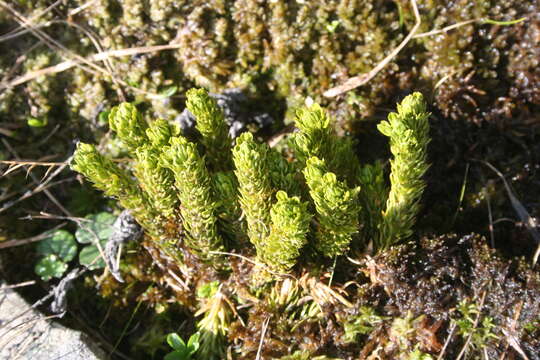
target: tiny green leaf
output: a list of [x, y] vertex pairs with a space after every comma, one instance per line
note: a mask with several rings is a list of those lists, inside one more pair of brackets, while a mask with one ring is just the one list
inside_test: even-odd
[[160, 95], [164, 98], [170, 97], [176, 94], [177, 90], [178, 90], [178, 86], [174, 85], [170, 85], [172, 86], [168, 86], [159, 91], [159, 95]]
[[483, 18], [482, 23], [486, 24], [499, 25], [504, 26], [513, 25], [521, 22], [527, 19], [527, 17], [523, 17], [518, 19], [506, 21], [500, 21], [489, 19], [484, 19]]
[[130, 86], [135, 88], [139, 88], [140, 85], [139, 82], [133, 80], [129, 80], [129, 79], [125, 82]]
[[169, 333], [167, 337], [167, 341], [170, 346], [174, 349], [181, 352], [182, 351], [186, 348], [186, 344], [185, 343], [180, 336], [176, 333]]
[[187, 344], [187, 350], [189, 351], [189, 355], [191, 355], [193, 354], [199, 349], [200, 345], [199, 341], [200, 335], [199, 331], [190, 337]]
[[34, 269], [36, 274], [41, 277], [42, 281], [48, 281], [54, 277], [60, 278], [67, 269], [67, 265], [59, 259], [55, 254], [51, 254], [41, 259], [36, 265]]
[[98, 122], [101, 124], [108, 124], [108, 119], [110, 112], [111, 111], [107, 110], [99, 113], [98, 118]]
[[112, 226], [117, 218], [113, 215], [106, 212], [102, 212], [97, 214], [92, 214], [85, 217], [88, 221], [82, 221], [79, 226], [75, 234], [77, 241], [82, 244], [95, 243], [97, 239], [102, 243], [106, 242], [112, 234], [113, 230]]
[[38, 118], [31, 117], [27, 119], [27, 124], [31, 127], [45, 127], [48, 123], [48, 122], [47, 118], [40, 119]]
[[93, 270], [100, 269], [105, 267], [105, 263], [96, 245], [90, 245], [85, 247], [81, 251], [79, 255], [79, 263], [84, 266], [86, 266], [89, 270]]
[[202, 298], [210, 298], [214, 296], [214, 295], [217, 291], [219, 286], [219, 282], [217, 281], [213, 281], [208, 283], [207, 283], [198, 288], [197, 293], [197, 297]]
[[65, 230], [57, 230], [48, 237], [39, 243], [37, 247], [37, 252], [42, 255], [48, 255], [53, 254], [58, 256], [62, 261], [68, 262], [72, 260], [75, 256], [77, 252], [77, 246], [73, 235], [69, 232]]
[[327, 24], [326, 23], [326, 28], [330, 33], [334, 33], [339, 25], [340, 25], [340, 21], [338, 20], [333, 20], [333, 21]]

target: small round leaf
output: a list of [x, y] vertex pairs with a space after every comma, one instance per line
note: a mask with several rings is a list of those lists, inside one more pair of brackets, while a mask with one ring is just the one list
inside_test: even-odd
[[59, 259], [56, 255], [50, 254], [40, 260], [35, 266], [35, 273], [43, 279], [41, 280], [48, 281], [54, 277], [59, 278], [62, 276], [67, 269], [67, 265]]
[[81, 221], [81, 222], [75, 234], [77, 241], [82, 244], [88, 244], [93, 243], [94, 245], [98, 239], [103, 246], [113, 233], [113, 225], [116, 219], [115, 215], [105, 212], [101, 212], [101, 213], [89, 215], [84, 218], [89, 221]]
[[105, 263], [96, 245], [89, 245], [84, 247], [79, 254], [79, 262], [81, 265], [86, 266], [89, 270], [93, 270], [100, 269], [105, 267]]
[[71, 261], [75, 256], [77, 252], [77, 245], [74, 236], [69, 232], [65, 230], [57, 230], [51, 234], [51, 235], [40, 242], [37, 247], [37, 252], [42, 255], [46, 256], [52, 254], [56, 255], [65, 262]]
[[108, 124], [108, 118], [110, 113], [111, 112], [107, 110], [99, 113], [98, 118], [99, 123], [103, 125], [106, 124]]
[[189, 339], [186, 347], [189, 352], [190, 355], [193, 355], [198, 350], [200, 346], [200, 341], [199, 343], [200, 337], [200, 333], [198, 332], [194, 334], [189, 338]]

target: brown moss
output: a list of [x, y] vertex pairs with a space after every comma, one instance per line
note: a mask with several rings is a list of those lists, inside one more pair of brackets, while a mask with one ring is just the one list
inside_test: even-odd
[[[518, 259], [508, 260], [499, 257], [494, 250], [489, 249], [484, 238], [471, 235], [460, 238], [456, 236], [445, 236], [433, 239], [422, 239], [419, 245], [405, 245], [374, 258], [372, 262], [367, 263], [366, 270], [372, 281], [370, 292], [384, 292], [388, 300], [380, 303], [386, 314], [402, 318], [410, 312], [414, 317], [427, 316], [432, 322], [441, 321], [443, 331], [434, 332], [437, 340], [442, 343], [446, 337], [450, 318], [460, 318], [454, 309], [458, 303], [466, 299], [477, 304], [483, 316], [490, 316], [496, 325], [494, 330], [497, 337], [486, 343], [486, 350], [490, 357], [498, 357], [508, 349], [498, 338], [505, 339], [505, 332], [511, 331], [522, 346], [527, 348], [529, 356], [539, 353], [538, 343], [530, 337], [524, 325], [534, 322], [540, 312], [540, 302], [538, 298], [540, 291], [540, 274]], [[451, 342], [446, 354], [447, 358], [453, 358], [460, 350], [464, 339], [455, 336]]]

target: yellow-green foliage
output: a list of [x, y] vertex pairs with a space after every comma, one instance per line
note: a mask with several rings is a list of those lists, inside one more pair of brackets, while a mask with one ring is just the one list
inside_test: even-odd
[[197, 121], [196, 127], [202, 136], [201, 141], [205, 148], [208, 159], [214, 169], [219, 169], [226, 170], [230, 168], [231, 158], [231, 140], [228, 135], [228, 127], [225, 122], [223, 113], [218, 107], [216, 101], [203, 89], [192, 89], [187, 92], [187, 97], [186, 106], [192, 114], [196, 117]]
[[[196, 116], [202, 144], [196, 144], [180, 134], [178, 128], [163, 120], [146, 123], [134, 105], [124, 103], [112, 110], [109, 118], [111, 128], [125, 145], [132, 159], [133, 176], [97, 151], [93, 145], [79, 144], [71, 168], [84, 174], [98, 189], [119, 200], [120, 205], [130, 210], [160, 248], [179, 262], [183, 257], [173, 253], [176, 234], [171, 235], [162, 229], [171, 224], [177, 224], [186, 249], [206, 263], [224, 272], [228, 269], [224, 252], [240, 251], [243, 256], [252, 256], [254, 247], [257, 262], [266, 265], [270, 273], [291, 272], [300, 260], [307, 268], [321, 256], [333, 258], [346, 254], [351, 246], [362, 247], [373, 241], [376, 248], [386, 247], [410, 235], [419, 207], [419, 199], [425, 185], [422, 177], [427, 169], [426, 150], [428, 142], [428, 115], [421, 95], [417, 93], [407, 97], [379, 128], [383, 134], [389, 136], [392, 154], [389, 193], [385, 184], [382, 163], [360, 164], [354, 153], [352, 141], [337, 136], [330, 127], [330, 119], [323, 109], [316, 104], [298, 111], [298, 131], [291, 140], [295, 160], [290, 161], [278, 151], [257, 141], [249, 131], [239, 136], [234, 147], [230, 147], [224, 116], [205, 90], [194, 90], [187, 93], [187, 105]], [[216, 280], [212, 293], [200, 300], [198, 328], [201, 346], [197, 354], [200, 359], [220, 359], [225, 357], [225, 343], [231, 316], [227, 298]], [[360, 320], [347, 328], [349, 341], [368, 327]], [[314, 303], [302, 307], [299, 317], [313, 317]], [[308, 358], [310, 353], [296, 352], [291, 358]], [[255, 270], [252, 280], [259, 279]]]
[[297, 257], [300, 255], [300, 249], [304, 246], [307, 241], [306, 235], [308, 233], [311, 216], [307, 210], [307, 203], [302, 203], [298, 197], [289, 197], [285, 191], [279, 191], [276, 195], [277, 202], [273, 206], [270, 212], [271, 224], [270, 234], [266, 242], [264, 249], [265, 261], [275, 268], [280, 271], [288, 271], [295, 265]]
[[326, 112], [320, 105], [315, 103], [308, 107], [302, 108], [298, 110], [296, 115], [295, 124], [299, 131], [292, 137], [291, 142], [299, 161], [303, 164], [311, 157], [315, 156], [325, 161], [330, 171], [339, 174], [347, 180], [350, 186], [358, 183], [358, 174], [359, 164], [353, 150], [353, 145], [350, 139], [337, 136], [330, 125], [330, 118]]
[[168, 145], [169, 141], [171, 137], [180, 135], [179, 128], [170, 124], [165, 120], [159, 119], [149, 124], [149, 129], [146, 129], [146, 134], [152, 146], [153, 147], [157, 148]]
[[141, 188], [145, 191], [154, 207], [165, 217], [170, 217], [173, 215], [178, 199], [175, 193], [171, 191], [174, 181], [171, 171], [160, 165], [160, 153], [155, 149], [148, 146], [143, 146], [135, 150], [136, 157], [136, 161], [134, 165], [134, 172], [140, 184]]
[[99, 153], [93, 145], [83, 143], [79, 143], [76, 150], [71, 167], [74, 170], [81, 173], [93, 183], [96, 188], [103, 191], [108, 196], [116, 198], [119, 202], [121, 206], [132, 211], [139, 222], [143, 225], [148, 223], [155, 214], [152, 203], [150, 202], [146, 193], [142, 191], [133, 179], [125, 171], [121, 169], [113, 162]]
[[255, 142], [251, 133], [244, 133], [237, 139], [235, 147], [233, 149], [233, 158], [236, 170], [235, 173], [239, 183], [240, 202], [248, 227], [248, 235], [250, 240], [256, 247], [259, 253], [259, 250], [270, 231], [269, 224], [272, 190], [267, 163], [268, 146]]
[[298, 170], [294, 164], [286, 160], [280, 152], [272, 148], [267, 155], [270, 180], [273, 188], [285, 191], [290, 195], [300, 195], [302, 190]]
[[378, 246], [383, 248], [411, 235], [416, 216], [419, 210], [419, 201], [425, 187], [423, 176], [429, 167], [427, 160], [427, 146], [430, 140], [429, 135], [429, 124], [427, 120], [430, 115], [427, 111], [423, 96], [419, 93], [414, 93], [404, 99], [402, 103], [398, 105], [397, 113], [390, 113], [387, 121], [383, 121], [378, 127], [379, 131], [390, 138], [390, 149], [394, 157], [391, 161], [391, 168], [390, 177], [391, 187], [383, 217], [383, 222], [380, 227], [380, 236], [378, 240]]
[[[146, 124], [133, 104], [122, 104], [111, 111], [109, 119], [111, 127], [126, 146], [134, 161], [132, 165], [134, 178], [102, 155], [91, 145], [80, 144], [76, 153], [73, 168], [86, 176], [100, 189], [119, 200], [121, 205], [134, 211], [143, 226], [150, 227], [160, 223], [181, 221], [186, 246], [203, 260], [221, 258], [218, 254], [232, 246], [245, 248], [247, 238], [254, 246], [258, 260], [272, 269], [282, 272], [291, 271], [305, 249], [315, 248], [320, 255], [334, 257], [345, 254], [354, 241], [359, 248], [372, 241], [377, 248], [385, 247], [411, 235], [420, 197], [425, 185], [422, 177], [427, 169], [426, 150], [428, 142], [428, 115], [421, 95], [417, 93], [405, 98], [398, 110], [379, 126], [382, 133], [390, 137], [390, 146], [394, 157], [391, 161], [390, 190], [388, 194], [381, 163], [361, 165], [354, 153], [352, 141], [337, 136], [330, 127], [330, 118], [318, 104], [300, 109], [297, 114], [298, 132], [294, 134], [291, 142], [296, 161], [289, 161], [276, 150], [256, 141], [250, 132], [240, 135], [231, 149], [224, 117], [214, 101], [205, 90], [192, 90], [187, 93], [187, 106], [196, 116], [201, 139], [200, 147], [179, 134], [178, 128], [161, 119]], [[219, 267], [222, 261], [213, 261]], [[311, 241], [311, 247], [304, 246]]]
[[218, 172], [214, 174], [212, 180], [213, 180], [212, 187], [215, 191], [217, 205], [216, 212], [217, 216], [221, 219], [220, 224], [222, 225], [223, 231], [234, 238], [235, 236], [238, 243], [245, 233], [245, 228], [240, 220], [242, 214], [238, 198], [238, 183], [233, 171], [228, 171], [226, 172]]
[[295, 125], [300, 130], [294, 136], [292, 141], [298, 161], [305, 163], [310, 157], [315, 156], [325, 159], [328, 161], [333, 158], [332, 149], [333, 144], [330, 124], [330, 120], [325, 111], [318, 104], [314, 104], [308, 107], [299, 109], [296, 115]]
[[315, 205], [317, 216], [317, 229], [315, 246], [322, 254], [332, 257], [340, 255], [346, 252], [353, 237], [359, 230], [359, 218], [360, 206], [358, 198], [360, 187], [348, 188], [346, 184], [338, 180], [336, 174], [328, 171], [324, 161], [316, 157], [311, 157], [307, 161], [304, 173], [311, 197]]
[[117, 135], [127, 147], [129, 151], [133, 152], [138, 148], [148, 143], [148, 139], [145, 131], [147, 127], [141, 115], [133, 104], [127, 103], [123, 103], [112, 109], [109, 115], [109, 125], [111, 130], [115, 131]]
[[359, 197], [361, 205], [363, 209], [361, 213], [362, 223], [362, 237], [366, 239], [372, 239], [377, 237], [378, 233], [378, 228], [382, 221], [383, 212], [388, 195], [389, 190], [384, 180], [383, 164], [380, 161], [373, 164], [366, 164], [358, 171], [358, 180], [361, 187], [361, 191]]
[[188, 233], [187, 242], [190, 248], [197, 252], [203, 258], [211, 257], [209, 251], [221, 249], [222, 239], [217, 230], [216, 204], [211, 185], [211, 179], [204, 160], [197, 152], [196, 145], [179, 136], [171, 139], [171, 144], [163, 150], [161, 158], [163, 166], [169, 168], [174, 174], [176, 190], [181, 204], [180, 209], [184, 225]]

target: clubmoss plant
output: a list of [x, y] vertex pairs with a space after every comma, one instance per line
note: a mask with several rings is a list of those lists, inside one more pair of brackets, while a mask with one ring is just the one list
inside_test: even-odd
[[168, 145], [170, 138], [180, 135], [179, 127], [169, 124], [166, 120], [158, 119], [151, 123], [146, 131], [146, 135], [151, 143], [151, 147], [158, 149], [163, 146]]
[[340, 137], [333, 133], [330, 124], [330, 119], [328, 115], [321, 106], [315, 103], [307, 107], [298, 109], [295, 124], [299, 131], [293, 136], [291, 141], [297, 158], [302, 164], [306, 163], [308, 159], [314, 156], [325, 161], [330, 171], [339, 174], [347, 179], [350, 185], [356, 185], [358, 181], [357, 179], [359, 166], [358, 160], [354, 153], [351, 140], [346, 138]]
[[266, 262], [279, 271], [285, 272], [290, 270], [294, 266], [302, 248], [307, 242], [307, 237], [311, 216], [307, 210], [307, 203], [301, 202], [299, 197], [289, 197], [285, 191], [279, 191], [276, 195], [277, 202], [273, 206], [270, 212], [271, 226], [270, 233], [264, 248], [264, 254]]
[[[188, 270], [191, 265], [198, 273], [192, 283], [197, 287], [198, 280], [215, 284], [212, 294], [196, 297], [197, 302], [185, 302], [200, 319], [197, 324], [201, 344], [195, 356], [201, 359], [219, 359], [225, 356], [226, 340], [234, 312], [233, 294], [243, 297], [250, 287], [269, 309], [284, 309], [284, 321], [278, 321], [279, 327], [291, 332], [322, 320], [319, 316], [327, 304], [350, 307], [354, 305], [315, 276], [310, 277], [311, 269], [323, 269], [329, 265], [325, 259], [346, 255], [350, 248], [367, 249], [370, 242], [378, 251], [410, 236], [425, 184], [422, 177], [427, 169], [428, 117], [422, 97], [418, 92], [407, 97], [379, 128], [389, 138], [392, 152], [390, 186], [385, 183], [382, 163], [361, 164], [355, 155], [353, 142], [334, 133], [327, 113], [317, 104], [300, 109], [297, 115], [297, 131], [290, 142], [293, 153], [285, 157], [278, 151], [259, 141], [249, 132], [240, 135], [232, 147], [223, 114], [205, 90], [192, 90], [187, 93], [187, 106], [197, 119], [200, 143], [196, 143], [183, 136], [177, 128], [164, 120], [145, 122], [133, 104], [123, 104], [111, 110], [109, 118], [110, 126], [124, 144], [133, 161], [122, 168], [87, 144], [79, 144], [71, 167], [83, 174], [108, 195], [117, 198], [121, 206], [131, 210], [152, 240], [170, 245], [157, 247], [170, 254], [176, 250], [178, 265]], [[302, 286], [297, 288], [297, 295], [273, 302], [267, 294], [269, 283], [275, 281], [281, 295], [286, 287], [282, 281], [286, 273], [302, 274]], [[242, 269], [242, 285], [237, 285], [239, 266], [226, 256], [237, 256], [257, 265]], [[363, 330], [349, 329], [350, 339]], [[300, 303], [301, 295], [314, 300]], [[176, 232], [165, 231], [172, 223]], [[300, 352], [298, 357], [309, 356], [310, 352]]]
[[108, 158], [100, 154], [94, 146], [90, 144], [79, 143], [73, 159], [72, 169], [82, 174], [92, 182], [96, 188], [103, 191], [106, 195], [117, 199], [123, 208], [131, 210], [134, 215], [141, 224], [148, 227], [152, 222], [153, 217], [157, 214], [148, 196], [127, 173]]
[[213, 169], [220, 170], [229, 170], [231, 163], [231, 140], [228, 134], [228, 127], [225, 121], [223, 113], [213, 98], [203, 89], [192, 89], [187, 92], [187, 97], [186, 106], [192, 114], [196, 117], [197, 121], [196, 127], [201, 135], [201, 142], [204, 146], [206, 150], [206, 154]]
[[133, 152], [138, 148], [148, 143], [148, 138], [146, 134], [147, 125], [145, 123], [137, 109], [133, 104], [127, 103], [123, 103], [112, 109], [109, 115], [109, 126], [117, 135], [122, 141], [128, 149], [129, 151]]
[[164, 149], [161, 157], [163, 166], [174, 172], [175, 184], [181, 205], [180, 210], [187, 233], [186, 241], [189, 247], [197, 253], [201, 258], [210, 258], [210, 251], [221, 250], [223, 240], [218, 233], [216, 211], [217, 206], [211, 186], [211, 179], [204, 160], [198, 153], [196, 145], [179, 136], [171, 139], [171, 145]]
[[253, 138], [252, 133], [245, 133], [237, 138], [235, 147], [233, 149], [233, 158], [236, 170], [235, 173], [239, 184], [240, 204], [247, 223], [249, 240], [256, 246], [258, 253], [262, 250], [262, 244], [269, 234], [270, 230], [269, 225], [272, 190], [268, 167], [267, 156], [269, 149], [266, 145], [258, 144]]
[[299, 131], [293, 138], [293, 142], [298, 160], [304, 163], [311, 157], [315, 156], [329, 160], [332, 156], [332, 137], [329, 117], [319, 104], [312, 104], [310, 107], [298, 109], [295, 124]]
[[330, 257], [341, 255], [346, 252], [353, 237], [359, 230], [359, 219], [360, 205], [358, 199], [360, 188], [356, 187], [351, 189], [345, 183], [338, 180], [336, 174], [329, 172], [324, 161], [316, 157], [312, 157], [307, 160], [304, 172], [306, 182], [310, 190], [310, 194], [315, 206], [317, 214], [317, 230], [315, 247], [323, 254]]
[[143, 146], [135, 150], [136, 160], [134, 167], [134, 172], [141, 186], [158, 212], [167, 218], [173, 216], [178, 200], [178, 196], [170, 190], [174, 185], [174, 178], [172, 172], [160, 164], [160, 154], [155, 148], [148, 146]]
[[[73, 168], [86, 176], [100, 189], [119, 200], [121, 205], [133, 211], [142, 224], [154, 223], [157, 215], [163, 220], [182, 221], [185, 244], [202, 259], [211, 259], [210, 254], [225, 250], [223, 236], [233, 237], [233, 244], [241, 244], [246, 237], [254, 246], [259, 260], [280, 271], [288, 271], [294, 266], [305, 244], [310, 241], [320, 254], [332, 258], [346, 253], [353, 241], [362, 247], [372, 240], [377, 248], [385, 248], [411, 235], [421, 195], [426, 183], [421, 179], [427, 169], [426, 150], [429, 139], [428, 114], [421, 94], [416, 93], [407, 97], [379, 128], [382, 133], [390, 138], [390, 147], [394, 157], [391, 161], [390, 191], [385, 184], [382, 163], [361, 165], [354, 154], [352, 142], [333, 133], [328, 115], [317, 103], [301, 109], [297, 113], [298, 132], [293, 135], [291, 143], [297, 161], [290, 162], [276, 150], [256, 141], [251, 133], [242, 134], [231, 149], [223, 114], [205, 90], [194, 90], [187, 92], [187, 107], [196, 115], [201, 139], [201, 148], [180, 135], [178, 128], [161, 119], [147, 125], [133, 104], [122, 104], [112, 109], [109, 116], [109, 124], [134, 157], [133, 172], [135, 178], [98, 152], [92, 145], [80, 144], [76, 153]], [[313, 218], [314, 235], [310, 234], [309, 221]], [[237, 226], [245, 221], [246, 226]]]
[[361, 188], [359, 196], [360, 201], [363, 211], [361, 211], [361, 219], [362, 227], [361, 231], [363, 239], [377, 239], [379, 232], [378, 226], [382, 224], [383, 214], [388, 196], [389, 189], [384, 180], [384, 175], [383, 164], [378, 161], [373, 164], [367, 164], [362, 166], [358, 174], [358, 178]]
[[385, 248], [398, 241], [411, 235], [416, 216], [419, 210], [419, 201], [425, 187], [423, 176], [429, 167], [427, 160], [427, 146], [430, 140], [429, 133], [429, 124], [427, 120], [430, 115], [426, 110], [426, 105], [420, 93], [414, 93], [404, 99], [402, 103], [398, 105], [397, 113], [390, 113], [387, 121], [383, 121], [378, 127], [379, 131], [390, 138], [390, 149], [394, 157], [390, 162], [391, 166], [390, 178], [391, 186], [383, 217], [383, 222], [380, 227], [380, 235], [378, 241], [378, 248]]
[[302, 191], [301, 182], [303, 181], [294, 164], [288, 161], [284, 157], [280, 152], [274, 149], [271, 149], [268, 154], [268, 165], [271, 184], [273, 188], [282, 190], [286, 192], [290, 195], [301, 195]]
[[218, 172], [212, 175], [212, 187], [214, 190], [217, 203], [216, 214], [224, 233], [236, 243], [240, 242], [244, 242], [246, 231], [245, 224], [240, 220], [242, 213], [238, 199], [238, 183], [233, 171], [229, 171], [225, 172]]

